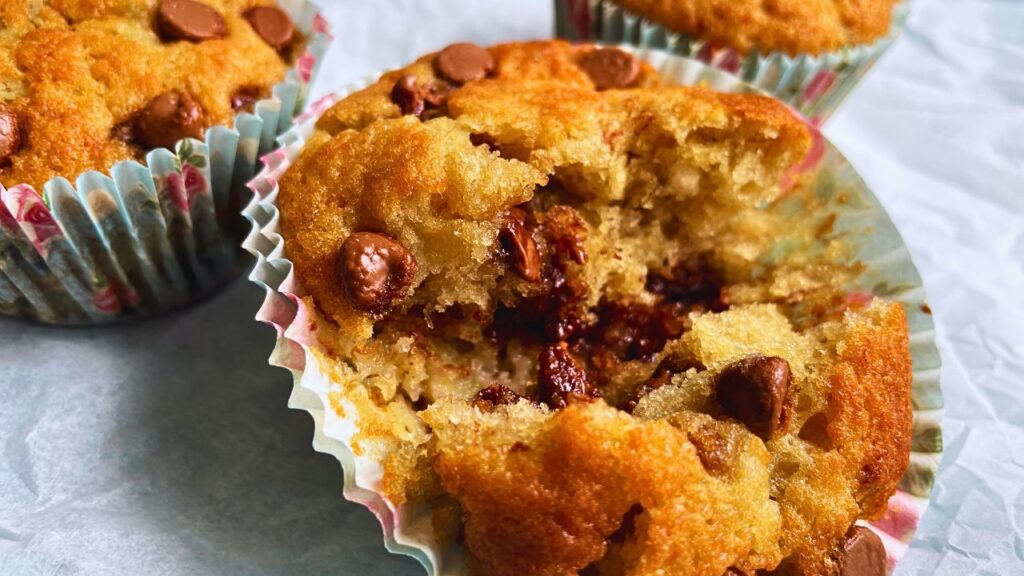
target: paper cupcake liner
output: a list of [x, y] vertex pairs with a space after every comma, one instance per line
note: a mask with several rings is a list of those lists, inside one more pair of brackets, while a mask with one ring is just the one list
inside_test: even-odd
[[696, 59], [737, 76], [742, 80], [789, 104], [818, 127], [838, 109], [853, 88], [894, 41], [901, 30], [910, 9], [908, 1], [902, 2], [894, 8], [889, 34], [870, 45], [861, 45], [819, 55], [804, 54], [793, 56], [779, 52], [762, 52], [755, 50], [742, 54], [726, 46], [716, 46], [686, 34], [671, 31], [619, 6], [612, 0], [555, 0], [557, 36], [568, 40], [627, 44], [641, 48], [663, 49], [680, 56]]
[[272, 97], [255, 103], [254, 113], [237, 114], [233, 128], [214, 126], [205, 132], [205, 142], [187, 138], [177, 143], [175, 152], [161, 148], [146, 154], [146, 166], [134, 161], [122, 161], [109, 168], [109, 175], [94, 171], [82, 173], [73, 184], [60, 176], [45, 183], [42, 196], [26, 184], [0, 189], [0, 315], [17, 316], [45, 323], [64, 324], [91, 324], [145, 316], [172, 309], [203, 297], [238, 273], [244, 252], [237, 248], [245, 232], [244, 223], [237, 215], [249, 197], [245, 183], [256, 173], [258, 158], [275, 147], [275, 137], [291, 127], [295, 115], [301, 111], [331, 35], [317, 8], [304, 0], [279, 0], [279, 4], [307, 37], [306, 51], [282, 81], [273, 87]]
[[[255, 319], [275, 327], [278, 338], [269, 363], [289, 370], [293, 377], [293, 389], [288, 406], [308, 412], [315, 421], [313, 448], [338, 458], [344, 473], [344, 496], [369, 508], [381, 521], [386, 549], [416, 558], [431, 575], [443, 576], [467, 574], [466, 555], [458, 546], [441, 549], [433, 532], [429, 506], [394, 505], [383, 494], [381, 465], [370, 456], [353, 454], [350, 441], [359, 428], [358, 409], [332, 393], [337, 389], [314, 355], [317, 344], [314, 316], [300, 299], [305, 293], [294, 275], [292, 263], [287, 259], [276, 204], [279, 179], [298, 155], [314, 129], [316, 118], [340, 98], [377, 80], [375, 76], [315, 103], [297, 125], [278, 139], [283, 146], [264, 158], [266, 166], [250, 185], [255, 193], [244, 213], [253, 226], [243, 246], [258, 259], [249, 279], [264, 288], [267, 295]], [[879, 203], [842, 154], [813, 129], [816, 146], [796, 171], [814, 187], [819, 199], [826, 199], [826, 210], [808, 211], [792, 205], [781, 207], [795, 218], [824, 219], [836, 214], [835, 229], [845, 237], [865, 269], [850, 289], [853, 299], [877, 295], [901, 302], [907, 310], [913, 363], [913, 442], [910, 466], [883, 519], [868, 524], [884, 538], [891, 569], [903, 554], [927, 504], [942, 448], [941, 433], [942, 397], [938, 379], [940, 365], [933, 326], [921, 281], [904, 243]], [[696, 61], [658, 51], [640, 50], [635, 52], [656, 67], [664, 76], [685, 84], [705, 83], [716, 90], [740, 92], [756, 91], [734, 78]], [[778, 253], [784, 252], [784, 241], [780, 240]]]

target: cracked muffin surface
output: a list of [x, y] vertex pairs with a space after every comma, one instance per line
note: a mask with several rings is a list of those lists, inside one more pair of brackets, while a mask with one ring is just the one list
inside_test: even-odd
[[43, 2], [9, 1], [0, 6], [0, 181], [6, 186], [28, 183], [38, 190], [51, 178], [60, 175], [72, 181], [85, 170], [106, 170], [117, 161], [142, 158], [151, 148], [170, 147], [179, 139], [187, 137], [202, 139], [204, 130], [212, 125], [230, 125], [235, 113], [251, 108], [256, 100], [270, 96], [271, 85], [283, 79], [287, 68], [301, 48], [302, 40], [285, 13], [276, 8], [272, 0], [51, 0]]
[[[853, 523], [880, 514], [908, 462], [910, 430], [910, 363], [904, 312], [898, 304], [849, 295], [843, 287], [858, 271], [826, 218], [795, 226], [772, 208], [789, 200], [816, 201], [800, 184], [783, 190], [783, 176], [810, 149], [809, 131], [784, 106], [772, 100], [670, 85], [647, 64], [618, 49], [537, 41], [483, 48], [462, 43], [425, 57], [337, 103], [319, 119], [302, 152], [281, 179], [277, 202], [285, 250], [304, 291], [319, 343], [311, 352], [331, 380], [331, 409], [359, 420], [352, 450], [382, 463], [382, 491], [397, 506], [429, 506], [438, 539], [463, 545], [477, 574], [870, 574], [885, 563], [881, 543]], [[791, 252], [768, 260], [783, 236]]]
[[669, 29], [693, 35], [714, 45], [729, 46], [743, 52], [759, 49], [770, 52], [777, 51], [793, 55], [803, 53], [818, 54], [851, 46], [870, 44], [889, 33], [893, 9], [901, 0], [615, 0], [616, 3]]

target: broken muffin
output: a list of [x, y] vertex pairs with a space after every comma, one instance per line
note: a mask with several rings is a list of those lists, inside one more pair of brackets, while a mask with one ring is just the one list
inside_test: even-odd
[[[910, 364], [906, 323], [901, 306], [876, 299], [850, 299], [844, 287], [858, 270], [845, 259], [841, 241], [822, 237], [822, 226], [788, 230], [770, 207], [780, 201], [782, 176], [810, 147], [804, 124], [774, 100], [669, 85], [645, 62], [614, 48], [538, 42], [484, 48], [460, 43], [389, 74], [325, 112], [301, 154], [280, 181], [281, 234], [319, 337], [312, 354], [332, 382], [333, 409], [353, 411], [360, 427], [351, 449], [381, 462], [385, 495], [394, 504], [427, 503], [436, 507], [436, 533], [463, 544], [479, 574], [883, 574], [885, 557], [879, 540], [853, 523], [880, 514], [908, 463], [910, 431]], [[764, 258], [784, 234], [792, 255], [768, 267]]]

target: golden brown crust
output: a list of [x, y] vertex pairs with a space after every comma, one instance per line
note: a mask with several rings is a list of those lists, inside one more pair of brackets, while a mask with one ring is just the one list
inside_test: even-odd
[[[888, 501], [909, 463], [912, 417], [910, 397], [912, 374], [905, 312], [900, 305], [876, 301], [864, 311], [849, 312], [839, 327], [827, 326], [818, 330], [828, 337], [836, 339], [831, 357], [817, 369], [827, 380], [815, 408], [822, 408], [829, 450], [823, 453], [811, 450], [813, 464], [792, 477], [784, 495], [780, 499], [786, 524], [784, 545], [792, 551], [783, 572], [809, 576], [830, 572], [835, 568], [832, 557], [821, 552], [837, 548], [852, 519], [875, 519], [886, 509]], [[807, 425], [814, 413], [801, 417], [801, 440], [820, 444], [814, 424]]]
[[162, 43], [153, 28], [155, 4], [152, 0], [61, 0], [41, 4], [32, 2], [5, 2], [0, 14], [0, 99], [11, 103], [24, 127], [25, 144], [6, 167], [0, 168], [0, 181], [7, 187], [27, 182], [41, 192], [41, 185], [56, 175], [73, 180], [84, 170], [106, 171], [113, 162], [140, 157], [142, 152], [111, 133], [116, 125], [131, 118], [157, 95], [175, 89], [192, 94], [205, 110], [210, 124], [230, 125], [235, 113], [231, 107], [231, 95], [240, 88], [253, 86], [266, 88], [283, 78], [288, 63], [256, 35], [241, 14], [246, 8], [260, 4], [273, 4], [272, 0], [211, 0], [207, 3], [222, 13], [229, 29], [225, 38], [193, 43], [185, 41]]
[[778, 51], [793, 55], [803, 53], [818, 54], [856, 45], [869, 44], [886, 35], [889, 31], [892, 9], [900, 0], [615, 0], [622, 6], [670, 29], [693, 35], [716, 46], [730, 47], [744, 53], [756, 48], [769, 52]]
[[852, 326], [850, 331], [837, 346], [839, 360], [830, 377], [832, 392], [830, 398], [829, 415], [834, 416], [829, 428], [839, 449], [855, 466], [859, 484], [855, 493], [865, 518], [877, 518], [885, 511], [888, 499], [908, 466], [912, 429], [911, 383], [912, 371], [909, 349], [909, 336], [904, 309], [897, 305], [871, 307], [866, 316]]
[[[777, 506], [768, 497], [767, 454], [762, 444], [735, 425], [724, 425], [723, 433], [740, 435], [730, 474], [716, 478], [706, 471], [683, 425], [660, 421], [641, 422], [601, 403], [571, 406], [553, 415], [538, 412], [525, 405], [514, 406], [500, 414], [482, 417], [464, 405], [437, 405], [424, 416], [438, 430], [439, 456], [436, 465], [447, 491], [460, 501], [466, 518], [465, 535], [467, 546], [474, 551], [477, 573], [497, 575], [571, 575], [595, 562], [603, 574], [622, 567], [628, 574], [676, 574], [681, 576], [719, 574], [732, 565], [774, 565], [780, 558], [775, 538], [780, 522]], [[627, 512], [638, 505], [641, 511], [632, 518], [633, 530], [618, 542], [608, 537], [620, 530]]]

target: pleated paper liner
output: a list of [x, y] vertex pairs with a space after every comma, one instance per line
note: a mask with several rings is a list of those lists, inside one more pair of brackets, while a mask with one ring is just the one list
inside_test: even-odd
[[687, 34], [669, 30], [621, 7], [613, 0], [554, 0], [556, 16], [556, 35], [562, 38], [575, 41], [591, 41], [612, 44], [624, 43], [639, 48], [663, 49], [680, 56], [696, 59], [737, 76], [742, 80], [789, 104], [816, 125], [820, 125], [837, 110], [850, 92], [894, 41], [900, 32], [910, 9], [910, 2], [905, 0], [894, 8], [889, 34], [873, 43], [816, 55], [808, 54], [790, 55], [785, 53], [753, 50], [744, 54], [725, 46], [715, 46]]
[[283, 80], [272, 88], [272, 97], [255, 103], [254, 113], [237, 114], [233, 127], [215, 126], [206, 131], [204, 142], [188, 138], [177, 143], [175, 152], [160, 148], [147, 154], [145, 165], [132, 161], [117, 162], [106, 174], [96, 171], [82, 173], [73, 183], [59, 177], [46, 182], [41, 194], [26, 184], [0, 189], [0, 314], [56, 324], [96, 324], [157, 314], [202, 298], [239, 273], [245, 254], [238, 246], [245, 233], [244, 221], [237, 216], [251, 194], [244, 184], [256, 174], [258, 158], [274, 148], [276, 137], [293, 126], [293, 118], [301, 111], [330, 39], [327, 24], [315, 6], [303, 0], [278, 1], [307, 39], [306, 50]]
[[[278, 139], [283, 146], [265, 158], [266, 167], [250, 185], [256, 194], [244, 212], [253, 225], [244, 245], [258, 260], [249, 278], [267, 291], [264, 302], [255, 318], [276, 328], [278, 338], [269, 363], [288, 369], [294, 377], [289, 406], [309, 412], [315, 421], [314, 449], [333, 455], [342, 464], [344, 497], [368, 507], [381, 521], [386, 549], [416, 558], [434, 576], [466, 574], [466, 555], [460, 547], [440, 548], [432, 530], [430, 506], [393, 505], [381, 492], [381, 464], [367, 455], [356, 455], [350, 448], [353, 435], [360, 429], [357, 408], [338, 396], [327, 373], [320, 369], [313, 351], [318, 347], [313, 318], [299, 298], [305, 294], [295, 277], [278, 227], [277, 182], [300, 152], [314, 128], [316, 118], [342, 97], [377, 80], [377, 75], [315, 104], [296, 126]], [[883, 519], [870, 524], [885, 542], [891, 569], [902, 555], [927, 504], [942, 449], [941, 432], [942, 397], [938, 378], [940, 365], [933, 324], [925, 303], [924, 289], [904, 243], [879, 203], [842, 154], [813, 129], [816, 146], [798, 169], [826, 208], [809, 211], [789, 200], [776, 207], [794, 221], [818, 221], [835, 214], [835, 229], [851, 246], [864, 271], [850, 289], [855, 297], [880, 296], [903, 303], [908, 315], [914, 375], [913, 386], [914, 425], [911, 464]], [[640, 50], [635, 52], [658, 68], [664, 76], [684, 84], [704, 83], [719, 91], [747, 92], [756, 90], [704, 64], [658, 51]], [[784, 248], [785, 238], [779, 239], [779, 250]]]

